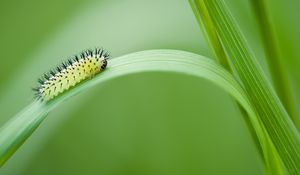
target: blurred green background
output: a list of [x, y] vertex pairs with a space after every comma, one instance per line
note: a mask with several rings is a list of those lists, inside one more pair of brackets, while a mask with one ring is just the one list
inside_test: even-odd
[[[231, 174], [244, 175], [263, 174], [263, 166], [246, 126], [234, 101], [221, 89], [207, 81], [185, 75], [162, 73], [145, 73], [116, 79], [96, 87], [71, 99], [52, 112], [31, 137], [1, 169], [0, 174], [9, 175], [49, 175], [105, 174], [109, 175], [172, 174]], [[88, 0], [57, 0], [47, 1], [30, 0], [26, 1], [0, 1], [0, 46], [1, 50], [0, 79], [0, 121], [1, 125], [33, 100], [31, 88], [35, 86], [38, 77], [70, 56], [88, 48], [103, 46], [114, 57], [133, 52], [150, 49], [177, 49], [194, 52], [205, 56], [212, 57], [187, 1], [177, 0], [155, 0], [151, 1], [141, 0], [106, 1]], [[247, 0], [228, 0], [227, 2], [256, 53], [265, 68], [265, 63], [256, 23]], [[293, 54], [286, 64], [298, 64], [299, 60], [291, 59], [298, 55]], [[278, 31], [285, 29], [285, 25], [278, 21]], [[297, 38], [290, 38], [287, 42], [296, 42]], [[281, 5], [274, 3], [274, 12]], [[289, 33], [281, 37], [287, 40]], [[290, 35], [298, 31], [293, 28]]]

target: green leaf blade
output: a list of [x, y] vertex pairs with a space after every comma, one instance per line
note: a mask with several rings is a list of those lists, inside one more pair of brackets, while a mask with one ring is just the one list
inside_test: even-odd
[[264, 126], [282, 160], [290, 174], [300, 174], [300, 143], [299, 134], [296, 128], [275, 92], [271, 85], [268, 81], [259, 65], [255, 59], [254, 55], [248, 47], [248, 45], [223, 0], [204, 0], [200, 2], [205, 3], [205, 4], [209, 12], [214, 24], [219, 37], [222, 42], [227, 54], [228, 54], [232, 68], [237, 72], [238, 79], [240, 79], [247, 93], [248, 97]]
[[169, 50], [153, 50], [134, 53], [109, 60], [108, 66], [106, 70], [92, 79], [84, 82], [47, 103], [43, 103], [35, 102], [11, 119], [0, 131], [0, 155], [1, 165], [17, 150], [39, 125], [43, 120], [48, 112], [49, 112], [59, 105], [73, 96], [90, 88], [109, 80], [123, 76], [144, 72], [174, 72], [206, 79], [221, 87], [235, 98], [245, 109], [248, 113], [251, 121], [255, 130], [258, 134], [261, 142], [264, 142], [264, 135], [259, 123], [256, 119], [255, 114], [243, 89], [230, 73], [212, 60], [196, 54], [181, 51]]
[[277, 41], [276, 34], [275, 36], [275, 31], [271, 23], [271, 17], [268, 12], [267, 2], [264, 0], [252, 0], [251, 2], [253, 7], [256, 18], [259, 23], [260, 32], [262, 37], [266, 55], [266, 59], [268, 63], [269, 70], [271, 74], [272, 81], [277, 92], [283, 104], [287, 110], [299, 131], [300, 124], [299, 117], [298, 117], [291, 90], [290, 84], [287, 73], [288, 73], [284, 64], [284, 59], [281, 54]]

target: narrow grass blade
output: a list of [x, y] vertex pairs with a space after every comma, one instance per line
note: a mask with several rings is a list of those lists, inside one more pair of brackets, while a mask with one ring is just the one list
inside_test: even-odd
[[[211, 18], [204, 3], [202, 1], [194, 0], [189, 0], [191, 7], [192, 8], [196, 18], [209, 45], [213, 52], [215, 57], [222, 66], [227, 70], [232, 73], [232, 70], [229, 64], [227, 56], [220, 40]], [[258, 141], [256, 134], [253, 130], [252, 124], [251, 123], [248, 118], [249, 118], [243, 108], [238, 105], [242, 115], [243, 115], [245, 121], [248, 126], [248, 128], [257, 147], [257, 148], [261, 155], [260, 157], [264, 160], [264, 156], [263, 155], [261, 146], [259, 142]]]
[[[220, 64], [233, 74], [233, 71], [229, 64], [229, 59], [223, 47], [213, 23], [213, 22], [204, 2], [200, 0], [190, 0], [190, 3], [195, 15], [198, 22], [202, 30], [206, 34], [207, 42], [211, 45], [213, 45], [213, 51], [218, 59], [217, 59], [220, 63]], [[264, 164], [266, 172], [267, 174], [278, 175], [282, 175], [284, 167], [281, 162], [278, 154], [271, 141], [266, 133], [265, 142], [267, 143], [263, 149], [263, 143], [260, 143], [257, 133], [255, 131], [251, 121], [249, 119], [248, 113], [246, 113], [242, 107], [238, 105], [242, 115], [250, 131], [253, 140], [259, 152]], [[265, 129], [263, 125], [261, 125], [261, 128]]]
[[218, 37], [216, 30], [205, 5], [205, 4], [198, 1], [190, 0], [191, 6], [195, 15], [196, 18], [199, 24], [202, 29], [211, 49], [214, 54], [215, 58], [219, 61], [219, 63], [229, 71], [231, 72], [231, 69], [225, 52], [222, 46], [222, 44]]
[[288, 113], [289, 113], [291, 118], [294, 122], [299, 131], [300, 127], [300, 119], [297, 114], [289, 80], [288, 82], [288, 77], [286, 68], [278, 45], [277, 40], [274, 29], [271, 23], [271, 18], [269, 13], [267, 9], [267, 5], [265, 0], [252, 0], [251, 2], [258, 22], [264, 46], [269, 68], [275, 89], [283, 104], [286, 108]]
[[247, 93], [247, 97], [248, 97], [255, 110], [258, 114], [259, 120], [261, 120], [271, 140], [279, 154], [283, 162], [290, 174], [300, 174], [300, 143], [299, 134], [296, 128], [275, 92], [262, 71], [253, 54], [249, 48], [237, 25], [229, 11], [223, 0], [202, 0], [201, 2], [205, 4], [212, 20], [219, 37], [230, 59], [231, 66], [237, 73], [238, 78], [242, 83]]
[[227, 72], [224, 68], [212, 60], [196, 54], [181, 51], [171, 50], [155, 50], [151, 51], [145, 51], [134, 53], [109, 60], [108, 66], [106, 70], [92, 79], [84, 82], [72, 89], [64, 93], [48, 103], [34, 102], [14, 117], [5, 125], [0, 129], [0, 164], [3, 165], [8, 158], [13, 154], [40, 124], [48, 113], [66, 100], [79, 93], [104, 82], [118, 77], [145, 72], [175, 72], [206, 79], [214, 83], [222, 88], [236, 99], [249, 115], [249, 119], [253, 125], [255, 131], [258, 135], [260, 142], [265, 146], [265, 135], [263, 130], [260, 125], [256, 115], [243, 89], [231, 74]]

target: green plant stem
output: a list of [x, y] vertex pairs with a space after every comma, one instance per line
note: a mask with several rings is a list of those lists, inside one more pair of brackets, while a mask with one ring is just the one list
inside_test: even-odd
[[[222, 66], [226, 68], [229, 72], [233, 73], [233, 72], [229, 64], [229, 59], [226, 55], [225, 52], [211, 18], [208, 12], [204, 2], [200, 0], [190, 0], [190, 3], [195, 15], [198, 22], [200, 26], [206, 37], [207, 41], [211, 47], [213, 52]], [[283, 166], [279, 159], [279, 156], [273, 145], [268, 137], [269, 137], [265, 131], [267, 146], [264, 148], [261, 147], [263, 146], [259, 141], [259, 139], [257, 135], [251, 121], [249, 119], [248, 113], [243, 110], [245, 109], [237, 103], [243, 117], [247, 125], [253, 140], [260, 155], [260, 157], [265, 165], [267, 174], [278, 175], [283, 175]], [[263, 124], [261, 127], [264, 128]]]
[[[232, 73], [232, 69], [231, 68], [227, 57], [225, 51], [219, 38], [211, 18], [204, 3], [202, 1], [194, 0], [189, 0], [192, 9], [199, 25], [203, 32], [207, 42], [211, 49], [214, 55], [214, 58], [227, 70]], [[264, 160], [261, 146], [258, 140], [257, 136], [254, 131], [248, 115], [240, 105], [238, 103], [238, 107], [241, 112], [248, 127], [255, 144], [257, 147], [257, 149], [261, 155], [261, 158]]]
[[211, 19], [206, 7], [205, 4], [200, 1], [194, 0], [189, 0], [194, 13], [197, 20], [204, 34], [214, 56], [223, 67], [229, 71], [232, 72], [232, 70], [230, 66], [225, 52], [219, 39], [214, 26]]
[[300, 131], [300, 119], [296, 112], [295, 103], [293, 100], [293, 96], [291, 90], [290, 84], [288, 80], [287, 70], [286, 70], [283, 59], [281, 56], [280, 51], [273, 27], [271, 23], [271, 18], [268, 12], [266, 4], [266, 0], [251, 0], [252, 5], [258, 22], [261, 35], [264, 46], [269, 68], [271, 75], [272, 80], [274, 84], [275, 89], [278, 95], [290, 116], [293, 121], [298, 129]]
[[253, 54], [247, 46], [248, 46], [238, 27], [223, 0], [205, 0], [205, 2], [215, 25], [220, 38], [232, 62], [234, 67], [238, 74], [245, 88], [251, 103], [259, 114], [260, 119], [264, 125], [272, 141], [282, 160], [290, 174], [300, 174], [300, 143], [299, 134], [282, 104], [272, 88], [259, 65], [255, 59]]
[[[205, 4], [222, 45], [225, 50], [231, 64], [232, 68], [236, 71], [238, 78], [241, 82], [247, 93], [248, 98], [258, 114], [259, 120], [272, 142], [270, 147], [274, 146], [286, 168], [290, 174], [300, 174], [300, 142], [299, 133], [272, 87], [268, 81], [262, 70], [248, 46], [236, 23], [233, 18], [223, 0], [199, 0], [200, 2]], [[273, 160], [268, 157], [268, 150], [265, 149], [266, 147], [262, 146], [264, 149], [264, 155], [267, 157], [266, 160]], [[279, 171], [284, 172], [283, 168]]]

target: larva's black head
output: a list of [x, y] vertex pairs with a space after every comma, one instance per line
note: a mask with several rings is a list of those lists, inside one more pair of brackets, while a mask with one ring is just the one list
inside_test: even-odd
[[101, 68], [104, 69], [106, 68], [107, 64], [107, 59], [105, 59], [102, 61], [102, 65]]

